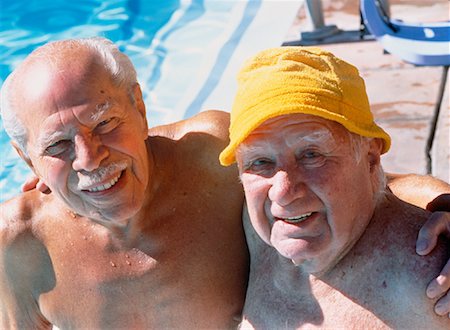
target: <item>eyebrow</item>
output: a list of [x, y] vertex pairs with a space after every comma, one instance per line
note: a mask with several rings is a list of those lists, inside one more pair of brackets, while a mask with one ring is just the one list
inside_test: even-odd
[[[39, 148], [40, 152], [46, 149], [49, 144], [58, 139], [62, 136], [61, 132], [55, 131], [38, 138], [38, 140], [37, 144]], [[97, 104], [95, 108], [90, 115], [90, 119], [96, 121], [107, 112], [112, 108], [114, 103], [109, 101], [99, 104]]]
[[90, 118], [95, 121], [96, 121], [113, 107], [114, 103], [109, 101], [106, 101], [106, 102], [99, 104], [97, 104], [95, 109], [91, 114]]
[[332, 133], [329, 129], [324, 129], [320, 128], [320, 129], [315, 130], [306, 134], [298, 137], [302, 139], [309, 143], [315, 143], [325, 141], [334, 140], [334, 137]]
[[62, 135], [60, 132], [56, 131], [38, 138], [38, 140], [37, 144], [40, 152], [44, 151], [47, 147], [49, 145], [54, 141], [61, 137]]

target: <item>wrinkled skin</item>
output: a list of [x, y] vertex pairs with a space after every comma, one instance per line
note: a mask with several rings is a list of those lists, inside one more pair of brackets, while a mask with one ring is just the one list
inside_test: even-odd
[[[426, 206], [429, 211], [434, 212], [424, 224], [419, 232], [417, 240], [417, 253], [421, 255], [426, 255], [430, 253], [436, 245], [438, 235], [444, 235], [450, 238], [450, 198], [450, 194], [441, 193], [446, 191], [450, 191], [450, 187], [444, 183], [428, 176], [406, 175], [408, 176], [389, 174], [387, 176], [389, 186], [395, 194], [402, 196], [404, 200], [412, 203], [416, 203], [422, 206]], [[427, 295], [431, 300], [440, 297], [435, 306], [435, 312], [439, 315], [450, 315], [450, 262], [449, 260], [440, 273], [438, 277], [431, 281], [427, 288]], [[47, 194], [51, 192], [49, 188], [41, 181], [37, 177], [33, 176], [26, 181], [23, 186], [23, 191], [28, 191], [36, 188], [43, 193]], [[413, 187], [415, 194], [411, 194], [411, 187]], [[427, 201], [437, 195], [432, 201], [427, 203]], [[422, 195], [419, 200], [416, 195]], [[422, 194], [422, 190], [426, 192]]]
[[[72, 84], [61, 84], [60, 81], [68, 80], [67, 73], [55, 72], [44, 64], [33, 66], [28, 73], [29, 78], [23, 84], [22, 88], [29, 91], [32, 87], [27, 84], [50, 85], [51, 89], [37, 90], [24, 99], [24, 106], [35, 110], [20, 119], [28, 126], [29, 139], [27, 145], [28, 156], [23, 155], [27, 162], [59, 199], [63, 200], [73, 210], [77, 213], [103, 223], [116, 222], [120, 225], [125, 225], [127, 220], [137, 212], [137, 207], [143, 203], [144, 195], [148, 182], [147, 148], [145, 142], [147, 138], [147, 125], [142, 100], [133, 105], [125, 88], [118, 88], [113, 85], [107, 73], [85, 56], [80, 53], [79, 68], [75, 67], [70, 71]], [[122, 185], [122, 189], [95, 190], [111, 182]], [[134, 85], [133, 97], [137, 100], [141, 100], [139, 85]], [[84, 78], [85, 71], [93, 72], [91, 77]]]
[[[373, 201], [375, 197], [375, 187], [370, 185], [372, 180], [367, 169], [370, 165], [365, 158], [357, 162], [350, 147], [349, 136], [346, 130], [330, 121], [326, 121], [316, 117], [298, 114], [290, 116], [288, 121], [284, 115], [267, 121], [253, 132], [241, 145], [237, 153], [239, 167], [246, 197], [250, 218], [255, 229], [264, 241], [275, 248], [280, 254], [313, 273], [320, 273], [328, 269], [342, 257], [361, 235], [367, 225], [373, 211]], [[335, 175], [342, 172], [343, 167], [348, 175]], [[375, 139], [373, 149], [380, 146]], [[372, 151], [364, 149], [363, 154]], [[348, 200], [352, 203], [342, 203]]]
[[243, 194], [235, 168], [223, 169], [217, 161], [219, 153], [227, 143], [228, 114], [216, 111], [204, 112], [188, 120], [148, 130], [143, 102], [138, 84], [125, 88], [115, 85], [87, 50], [67, 48], [54, 50], [53, 56], [38, 56], [21, 67], [20, 75], [12, 86], [13, 100], [27, 129], [27, 153], [15, 146], [39, 179], [38, 188], [49, 187], [52, 192], [45, 195], [36, 190], [28, 191], [0, 205], [0, 329], [49, 329], [54, 325], [61, 329], [166, 328], [235, 328], [239, 322], [245, 294], [248, 272], [248, 256], [241, 221]]
[[[447, 328], [450, 320], [435, 316], [423, 294], [426, 284], [437, 272], [448, 257], [448, 247], [440, 245], [428, 259], [420, 259], [410, 247], [417, 234], [417, 224], [427, 216], [426, 212], [399, 200], [377, 183], [381, 146], [378, 140], [363, 141], [357, 157], [341, 125], [313, 116], [298, 114], [278, 117], [268, 120], [253, 131], [239, 147], [236, 156], [245, 193], [251, 225], [246, 225], [246, 234], [251, 256], [251, 270], [242, 328], [297, 328], [306, 324], [321, 327], [349, 327], [356, 322], [363, 327], [420, 327]], [[441, 314], [442, 299], [436, 306], [436, 313]], [[386, 307], [385, 299], [395, 302], [395, 306]], [[287, 307], [273, 310], [274, 305]], [[405, 260], [401, 264], [394, 260]], [[385, 286], [389, 291], [382, 291]]]

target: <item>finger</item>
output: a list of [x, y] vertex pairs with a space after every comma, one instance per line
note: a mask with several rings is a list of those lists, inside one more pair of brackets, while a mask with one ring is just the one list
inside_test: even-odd
[[25, 192], [31, 190], [35, 188], [37, 183], [39, 182], [39, 179], [37, 177], [33, 176], [33, 177], [28, 178], [24, 183], [21, 188], [22, 192]]
[[437, 239], [440, 234], [445, 234], [450, 237], [450, 213], [442, 212], [434, 212], [425, 223], [419, 231], [418, 236], [416, 243], [416, 252], [420, 255], [425, 255], [429, 253], [436, 245]]
[[449, 318], [450, 316], [450, 293], [449, 293], [443, 297], [441, 299], [440, 298], [436, 304], [434, 309], [436, 314], [443, 316], [444, 315], [449, 314]]
[[446, 293], [450, 294], [448, 292], [450, 288], [450, 262], [449, 260], [442, 270], [438, 277], [437, 277], [430, 282], [427, 288], [426, 293], [429, 298], [433, 299], [442, 295]]
[[426, 209], [433, 212], [436, 211], [445, 211], [450, 212], [450, 194], [441, 194], [441, 195], [435, 198], [434, 200], [427, 204]]

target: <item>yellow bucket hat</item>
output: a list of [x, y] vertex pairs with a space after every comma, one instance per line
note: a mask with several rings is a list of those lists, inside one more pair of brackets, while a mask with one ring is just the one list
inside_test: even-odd
[[231, 112], [230, 132], [230, 142], [220, 155], [220, 163], [225, 166], [230, 165], [235, 162], [235, 150], [257, 127], [270, 118], [293, 113], [303, 113], [317, 116], [340, 123], [351, 132], [364, 136], [380, 138], [384, 140], [383, 154], [389, 150], [391, 142], [389, 135], [375, 123], [370, 108], [363, 79], [359, 75], [358, 70], [350, 64], [319, 48], [305, 47], [280, 47], [266, 50], [259, 53], [246, 62], [238, 75], [238, 89]]

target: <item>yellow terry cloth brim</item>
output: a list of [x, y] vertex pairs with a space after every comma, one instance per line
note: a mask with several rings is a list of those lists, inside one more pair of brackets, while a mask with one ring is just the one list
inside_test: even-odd
[[336, 57], [330, 53], [317, 48], [301, 47], [281, 47], [263, 51], [246, 63], [240, 72], [238, 78], [238, 89], [231, 112], [230, 133], [230, 142], [220, 155], [220, 163], [225, 166], [235, 163], [235, 152], [237, 147], [259, 126], [265, 121], [271, 118], [288, 114], [301, 113], [317, 116], [340, 123], [351, 132], [368, 137], [384, 139], [383, 154], [390, 149], [391, 140], [388, 134], [374, 122], [368, 101], [364, 82], [355, 67]]

